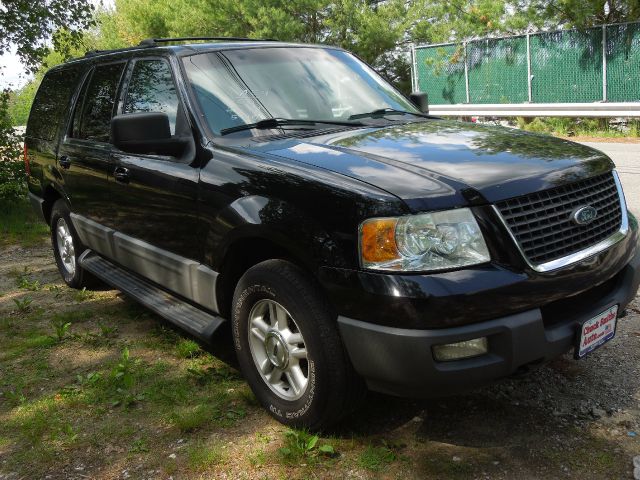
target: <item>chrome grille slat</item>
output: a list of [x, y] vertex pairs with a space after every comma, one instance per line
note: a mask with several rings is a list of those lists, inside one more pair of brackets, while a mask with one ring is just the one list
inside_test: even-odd
[[[619, 231], [623, 222], [623, 214], [617, 185], [612, 173], [604, 174], [551, 189], [497, 202], [496, 207], [529, 262], [533, 264], [543, 264], [568, 256], [597, 244]], [[571, 217], [574, 209], [588, 205], [594, 207], [598, 213], [596, 219], [588, 225], [578, 225], [572, 222]]]
[[[558, 214], [573, 210], [573, 208], [582, 205], [583, 199], [575, 199], [571, 201], [563, 203], [554, 203], [554, 204], [532, 209], [526, 211], [525, 216], [532, 216], [541, 213], [547, 213], [551, 210], [558, 209]], [[592, 196], [594, 204], [604, 201], [611, 200], [613, 195], [617, 194], [616, 190], [614, 189], [603, 193], [595, 194]], [[519, 213], [509, 214], [503, 215], [506, 220], [512, 220], [520, 217], [524, 214], [521, 212]]]
[[[567, 213], [571, 213], [573, 209], [568, 212], [564, 212], [560, 215], [556, 215], [547, 219], [534, 222], [524, 223], [520, 223], [512, 227], [513, 232], [521, 235], [533, 233], [544, 229], [556, 227], [566, 223], [565, 217]], [[607, 214], [611, 212], [611, 210], [615, 209], [619, 203], [619, 199], [613, 199], [608, 201], [606, 205], [591, 204], [597, 209], [599, 213]], [[538, 226], [534, 226], [535, 223], [539, 223], [543, 222], [550, 222]], [[520, 229], [522, 228], [527, 228], [524, 230]]]

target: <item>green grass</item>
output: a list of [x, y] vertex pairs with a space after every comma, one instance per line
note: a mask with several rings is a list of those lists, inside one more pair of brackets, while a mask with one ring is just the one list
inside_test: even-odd
[[49, 228], [43, 220], [39, 219], [29, 203], [26, 200], [18, 203], [10, 203], [0, 206], [0, 246], [4, 246], [14, 244], [19, 244], [25, 247], [33, 246], [42, 242], [49, 236]]
[[176, 346], [176, 353], [179, 358], [193, 358], [198, 356], [204, 353], [201, 349], [198, 343], [192, 340], [186, 339], [181, 339]]
[[361, 453], [358, 460], [358, 464], [363, 468], [374, 471], [379, 471], [397, 459], [396, 454], [389, 448], [385, 445], [376, 446], [368, 445]]
[[224, 458], [223, 452], [220, 446], [208, 444], [204, 442], [197, 442], [187, 448], [186, 453], [189, 469], [197, 471], [202, 471], [212, 467], [223, 462]]

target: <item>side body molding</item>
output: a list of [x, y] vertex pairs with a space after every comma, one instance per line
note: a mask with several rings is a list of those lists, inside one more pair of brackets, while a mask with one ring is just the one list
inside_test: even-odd
[[219, 313], [216, 295], [216, 284], [218, 273], [206, 266], [193, 260], [177, 255], [146, 242], [121, 233], [80, 215], [71, 213], [72, 222], [83, 244], [100, 254], [108, 258], [138, 274], [210, 310], [215, 313]]

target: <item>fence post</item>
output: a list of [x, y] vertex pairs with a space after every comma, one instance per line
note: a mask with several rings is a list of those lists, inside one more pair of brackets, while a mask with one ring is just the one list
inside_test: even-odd
[[464, 53], [463, 51], [464, 59], [464, 73], [465, 77], [466, 97], [466, 103], [469, 104], [470, 102], [469, 81], [468, 70], [467, 47], [467, 41], [463, 42], [463, 47]]
[[415, 42], [411, 49], [412, 73], [411, 78], [412, 88], [412, 92], [417, 92], [419, 87], [418, 82], [418, 75], [417, 66], [416, 51]]
[[602, 25], [602, 64], [603, 86], [603, 102], [607, 102], [607, 60], [606, 55], [607, 51], [606, 46], [607, 39], [606, 30], [606, 25]]
[[531, 103], [532, 101], [532, 83], [531, 60], [530, 39], [530, 35], [528, 32], [526, 35], [526, 41], [527, 63], [527, 68], [528, 102]]

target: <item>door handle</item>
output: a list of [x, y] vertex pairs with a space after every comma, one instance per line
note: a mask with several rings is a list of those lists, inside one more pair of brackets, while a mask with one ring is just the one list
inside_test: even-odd
[[128, 169], [124, 167], [117, 167], [114, 171], [114, 177], [117, 182], [126, 184], [129, 183], [129, 169]]
[[59, 159], [58, 161], [60, 166], [65, 169], [69, 169], [71, 165], [71, 160], [68, 156], [64, 155], [62, 155]]

